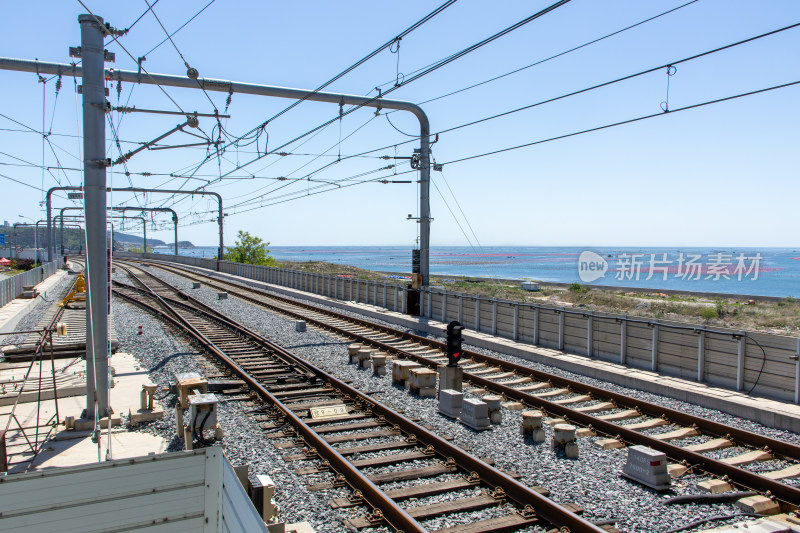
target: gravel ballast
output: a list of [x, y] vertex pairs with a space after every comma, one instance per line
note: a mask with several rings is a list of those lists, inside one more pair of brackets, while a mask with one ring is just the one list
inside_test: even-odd
[[[288, 463], [282, 459], [283, 451], [276, 449], [253, 418], [245, 413], [249, 409], [238, 401], [227, 401], [220, 396], [218, 419], [225, 433], [222, 443], [226, 456], [234, 466], [248, 464], [250, 478], [265, 474], [271, 477], [277, 487], [275, 500], [281, 511], [280, 520], [290, 522], [308, 521], [317, 532], [343, 532], [343, 512], [331, 509], [329, 502], [331, 498], [345, 496], [345, 492], [339, 489], [330, 491], [314, 492], [306, 490], [307, 478], [299, 479], [294, 470], [299, 463]], [[198, 350], [147, 312], [118, 298], [114, 303], [115, 324], [121, 351], [130, 353], [149, 371], [152, 382], [164, 388], [174, 381], [175, 372], [204, 372], [195, 359]], [[183, 439], [176, 437], [175, 395], [169, 394], [161, 401], [165, 412], [162, 420], [140, 425], [136, 430], [163, 437], [168, 441], [168, 451], [183, 450]], [[143, 335], [136, 334], [139, 324], [143, 329]], [[124, 280], [124, 276], [117, 274], [115, 278]]]
[[[454, 436], [454, 443], [470, 450], [479, 457], [492, 457], [498, 468], [519, 471], [525, 484], [543, 486], [551, 491], [551, 496], [555, 501], [576, 503], [582, 506], [589, 520], [618, 519], [620, 529], [631, 532], [664, 531], [702, 518], [736, 513], [736, 509], [730, 504], [665, 506], [661, 502], [673, 495], [699, 493], [694, 483], [705, 478], [686, 476], [676, 481], [671, 491], [659, 493], [626, 480], [619, 475], [627, 457], [626, 449], [603, 451], [592, 444], [596, 437], [580, 438], [580, 458], [572, 460], [551, 449], [549, 442], [553, 431], [546, 426], [547, 440], [537, 445], [520, 435], [521, 412], [503, 410], [503, 422], [489, 431], [478, 433], [437, 413], [435, 399], [420, 398], [392, 385], [390, 376], [378, 377], [347, 363], [346, 343], [310, 326], [305, 333], [296, 332], [293, 319], [276, 315], [232, 297], [227, 300], [217, 300], [217, 291], [203, 287], [191, 290], [191, 282], [184, 278], [153, 269], [162, 278], [271, 338], [340, 378], [350, 381], [362, 391], [371, 391], [377, 400], [404, 411], [406, 415], [419, 417], [422, 423], [431, 424], [438, 433]], [[575, 379], [611, 390], [760, 433], [800, 444], [798, 436], [789, 432], [771, 429], [749, 421], [683, 402], [602, 382], [529, 361], [483, 349], [471, 348], [476, 351], [507, 359], [516, 363]]]

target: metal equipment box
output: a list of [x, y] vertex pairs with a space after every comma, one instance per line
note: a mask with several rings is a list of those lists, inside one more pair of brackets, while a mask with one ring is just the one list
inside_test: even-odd
[[214, 428], [217, 424], [217, 405], [218, 401], [215, 394], [194, 394], [188, 397], [189, 407], [189, 426], [193, 429], [201, 430]]

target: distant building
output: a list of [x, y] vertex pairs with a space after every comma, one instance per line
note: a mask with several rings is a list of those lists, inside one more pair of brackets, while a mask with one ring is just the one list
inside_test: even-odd
[[8, 221], [6, 220], [5, 219], [3, 226], [5, 227], [9, 227], [10, 225]]

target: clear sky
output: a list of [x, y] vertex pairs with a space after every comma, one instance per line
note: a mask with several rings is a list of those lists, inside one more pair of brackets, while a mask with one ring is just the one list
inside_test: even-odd
[[[432, 152], [443, 172], [431, 172], [432, 245], [468, 245], [460, 226], [483, 245], [665, 246], [798, 246], [798, 179], [800, 175], [800, 85], [458, 163], [449, 161], [660, 112], [667, 90], [667, 74], [663, 69], [645, 76], [441, 135]], [[415, 180], [407, 159], [387, 161], [374, 156], [410, 156], [417, 142], [407, 142], [419, 127], [410, 113], [374, 114], [374, 109], [361, 109], [281, 150], [294, 155], [269, 155], [231, 174], [245, 179], [214, 179], [338, 115], [337, 105], [305, 102], [270, 123], [255, 142], [230, 143], [221, 158], [212, 155], [192, 179], [170, 178], [169, 173], [186, 175], [206, 158], [207, 147], [146, 151], [128, 161], [129, 178], [120, 165], [109, 176], [114, 185], [190, 189], [205, 186], [225, 197], [225, 241], [232, 243], [238, 230], [246, 230], [276, 245], [414, 245], [418, 225], [405, 219], [419, 210], [416, 184], [353, 183], [376, 178]], [[441, 2], [325, 2], [215, 1], [172, 38], [184, 59], [204, 77], [314, 89], [432, 11]], [[579, 50], [457, 95], [423, 104], [433, 132], [572, 92], [800, 22], [800, 3], [795, 0], [699, 0], [672, 13]], [[80, 102], [72, 77], [66, 77], [56, 99], [56, 79], [41, 85], [35, 74], [1, 71], [0, 174], [34, 186], [28, 187], [1, 177], [0, 220], [19, 221], [18, 215], [41, 218], [42, 188], [80, 184], [81, 172], [39, 166], [80, 168]], [[573, 0], [562, 7], [393, 92], [389, 98], [421, 102], [542, 60], [681, 5], [689, 0]], [[389, 90], [396, 80], [479, 41], [556, 2], [460, 0], [402, 40], [397, 54], [387, 49], [325, 90], [374, 96], [376, 85]], [[800, 80], [800, 27], [681, 65], [669, 80], [670, 109]], [[78, 15], [86, 11], [76, 0], [7, 3], [0, 25], [0, 56], [69, 63], [68, 47], [80, 45]], [[116, 84], [110, 90], [112, 104], [173, 111], [224, 112], [227, 94], [200, 91], [157, 87], [123, 83], [119, 102]], [[119, 193], [112, 197], [114, 205], [170, 206], [180, 214], [180, 237], [201, 245], [216, 244], [213, 201], [154, 194], [137, 198]], [[149, 12], [119, 42], [151, 72], [185, 75], [184, 61], [169, 41], [149, 53], [167, 35]], [[223, 127], [230, 139], [243, 135], [292, 102], [280, 99], [233, 94]], [[180, 116], [112, 113], [124, 151], [157, 137], [184, 120]], [[130, 27], [147, 8], [146, 1], [107, 2], [84, 0], [90, 10], [118, 28]], [[209, 2], [158, 0], [153, 9], [169, 32], [177, 29]], [[117, 43], [108, 42], [118, 69], [136, 70], [136, 63]], [[159, 144], [172, 146], [201, 140], [178, 132]], [[309, 177], [309, 173], [342, 157], [397, 144], [402, 145], [343, 160]], [[216, 139], [215, 119], [200, 118], [201, 131]], [[147, 230], [149, 235], [171, 241], [171, 230]], [[9, 118], [37, 131], [50, 131], [49, 142]], [[79, 204], [57, 197], [55, 208]], [[119, 156], [108, 130], [110, 157]], [[139, 233], [132, 222], [125, 231]], [[396, 162], [396, 169], [377, 170]], [[159, 227], [170, 227], [162, 215]]]

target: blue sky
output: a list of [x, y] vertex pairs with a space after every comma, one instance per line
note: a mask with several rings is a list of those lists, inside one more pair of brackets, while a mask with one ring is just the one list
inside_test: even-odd
[[[666, 246], [797, 246], [796, 194], [799, 164], [800, 85], [784, 89], [443, 167], [432, 175], [432, 245], [468, 245], [462, 229], [483, 245]], [[208, 186], [226, 199], [225, 241], [232, 243], [238, 230], [245, 229], [277, 245], [414, 245], [417, 225], [405, 219], [418, 211], [417, 185], [369, 183], [338, 189], [332, 182], [378, 169], [394, 161], [372, 158], [348, 158], [307, 180], [298, 180], [247, 205], [234, 206], [289, 182], [274, 178], [296, 178], [342, 157], [409, 140], [369, 108], [350, 114], [339, 122], [285, 149], [297, 155], [267, 157], [235, 173], [256, 178], [219, 181]], [[217, 0], [173, 38], [187, 62], [205, 77], [313, 89], [435, 9], [439, 2], [266, 2]], [[433, 132], [648, 69], [800, 21], [800, 3], [789, 0], [700, 0], [663, 17], [580, 50], [481, 87], [423, 105]], [[538, 61], [678, 6], [686, 1], [575, 1], [392, 93], [389, 98], [420, 102]], [[667, 75], [663, 71], [442, 135], [432, 149], [435, 161], [444, 162], [659, 112], [666, 95]], [[375, 86], [392, 87], [398, 70], [405, 75], [478, 41], [553, 3], [461, 0], [402, 40], [399, 55], [386, 50], [325, 90], [375, 96]], [[798, 28], [682, 65], [670, 79], [669, 107], [674, 108], [799, 80], [800, 32]], [[7, 5], [0, 33], [0, 55], [68, 63], [67, 47], [79, 45], [78, 15], [86, 10], [76, 1], [40, 1]], [[44, 85], [45, 128], [54, 147], [44, 146], [44, 164], [74, 168], [80, 166], [76, 97], [72, 78], [66, 78], [56, 100], [54, 79]], [[181, 216], [180, 238], [208, 246], [217, 242], [212, 201], [151, 195], [145, 199], [115, 194], [114, 205], [172, 206]], [[0, 173], [41, 188], [42, 135], [0, 129]], [[36, 130], [42, 130], [43, 87], [34, 74], [2, 71], [3, 114]], [[268, 125], [257, 149], [271, 149], [338, 115], [337, 105], [305, 102]], [[231, 136], [242, 135], [291, 103], [287, 100], [234, 94], [224, 126]], [[143, 152], [127, 163], [131, 173], [184, 173], [205, 158], [205, 147]], [[180, 116], [113, 113], [121, 141], [149, 141], [181, 122]], [[1, 218], [40, 217], [41, 192], [2, 178]], [[112, 3], [89, 0], [86, 6], [116, 27], [129, 27], [147, 7], [145, 0]], [[136, 58], [166, 37], [150, 12], [120, 42]], [[176, 105], [155, 86], [122, 84], [122, 103], [148, 109], [177, 110]], [[169, 31], [175, 30], [208, 2], [159, 1], [153, 9]], [[222, 159], [213, 158], [195, 175], [209, 181], [254, 156], [255, 145], [228, 148]], [[206, 181], [123, 174], [115, 167], [113, 185], [192, 189]], [[147, 55], [144, 67], [151, 72], [183, 75], [187, 68], [169, 41]], [[165, 89], [183, 110], [213, 111], [211, 103], [200, 90]], [[80, 183], [80, 172], [55, 170], [44, 175], [44, 188]], [[388, 116], [397, 129], [415, 134], [419, 127], [411, 114], [394, 113]], [[112, 41], [106, 47], [117, 54], [115, 68], [136, 70], [136, 63]], [[184, 144], [198, 140], [178, 133], [163, 144]], [[217, 109], [223, 111], [227, 94], [209, 93]], [[397, 156], [410, 156], [415, 142], [396, 147]], [[149, 235], [170, 241], [171, 230], [148, 230]], [[0, 128], [18, 130], [20, 126], [0, 116]], [[201, 119], [201, 129], [211, 135], [214, 119]], [[339, 190], [303, 197], [320, 186]], [[397, 173], [409, 171], [408, 160], [398, 160]], [[392, 170], [367, 175], [391, 179]], [[395, 156], [395, 148], [368, 154]], [[116, 85], [111, 90], [112, 105], [118, 105]], [[57, 198], [56, 208], [74, 204]]]

